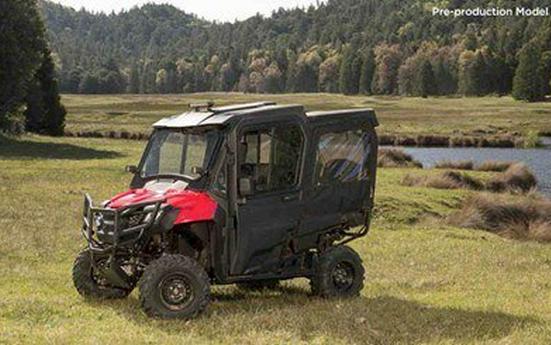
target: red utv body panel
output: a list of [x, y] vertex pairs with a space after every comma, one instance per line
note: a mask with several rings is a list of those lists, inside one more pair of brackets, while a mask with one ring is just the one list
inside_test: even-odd
[[114, 209], [130, 206], [138, 203], [154, 201], [165, 200], [165, 203], [179, 209], [179, 213], [173, 225], [213, 220], [217, 208], [217, 204], [207, 193], [190, 190], [183, 190], [169, 189], [162, 193], [157, 193], [147, 189], [134, 189], [117, 195], [110, 200], [108, 206]]

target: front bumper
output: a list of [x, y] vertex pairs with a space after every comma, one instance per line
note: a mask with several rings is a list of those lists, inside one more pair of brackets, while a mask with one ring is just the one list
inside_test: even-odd
[[90, 196], [86, 194], [84, 199], [83, 220], [82, 234], [86, 240], [91, 253], [113, 255], [119, 250], [125, 250], [131, 248], [142, 240], [151, 233], [151, 229], [155, 224], [161, 212], [163, 200], [154, 201], [141, 203], [117, 209], [99, 207], [95, 207]]

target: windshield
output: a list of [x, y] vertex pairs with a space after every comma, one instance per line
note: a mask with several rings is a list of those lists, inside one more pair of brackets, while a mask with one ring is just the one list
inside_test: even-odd
[[213, 154], [219, 135], [218, 130], [187, 131], [168, 129], [161, 129], [154, 132], [151, 138], [145, 157], [144, 163], [140, 173], [142, 178], [153, 177], [163, 175], [181, 176], [185, 178], [194, 179], [200, 177], [202, 171], [206, 171]]

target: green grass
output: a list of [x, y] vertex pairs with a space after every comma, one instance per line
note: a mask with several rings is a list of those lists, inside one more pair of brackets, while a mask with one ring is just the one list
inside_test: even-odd
[[280, 103], [303, 104], [309, 110], [325, 110], [358, 107], [371, 107], [375, 109], [381, 123], [380, 133], [387, 133], [407, 135], [426, 134], [456, 135], [485, 133], [489, 135], [519, 132], [525, 135], [531, 131], [540, 132], [551, 132], [551, 103], [527, 103], [516, 101], [509, 97], [453, 98], [424, 98], [377, 96], [373, 97], [361, 96], [347, 96], [335, 94], [296, 94], [270, 95], [227, 93], [201, 93], [181, 95], [64, 95], [62, 101], [68, 107], [67, 129], [71, 131], [100, 131], [123, 130], [131, 132], [148, 132], [152, 123], [161, 118], [186, 111], [189, 103], [211, 100], [220, 105], [266, 100], [271, 100]]
[[214, 288], [214, 299], [206, 314], [194, 321], [164, 321], [148, 319], [140, 310], [136, 292], [123, 301], [89, 302], [79, 297], [72, 285], [70, 273], [73, 259], [84, 243], [79, 234], [82, 193], [91, 192], [97, 201], [127, 188], [130, 176], [123, 172], [123, 166], [136, 162], [145, 143], [120, 140], [68, 138], [54, 139], [26, 135], [18, 140], [0, 139], [0, 343], [5, 344], [196, 344], [308, 344], [551, 344], [551, 246], [536, 243], [511, 241], [488, 233], [445, 226], [437, 217], [451, 213], [470, 192], [397, 187], [402, 177], [413, 169], [380, 169], [377, 194], [377, 215], [370, 235], [353, 243], [363, 258], [367, 273], [365, 286], [360, 298], [348, 300], [324, 300], [309, 296], [307, 280], [286, 281], [283, 291], [243, 294], [232, 286]]

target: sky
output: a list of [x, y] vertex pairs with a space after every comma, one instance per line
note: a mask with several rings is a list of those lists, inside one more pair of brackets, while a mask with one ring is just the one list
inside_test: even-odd
[[78, 9], [84, 8], [90, 11], [98, 12], [100, 11], [109, 13], [113, 10], [117, 12], [123, 9], [129, 9], [136, 5], [140, 6], [146, 3], [168, 3], [189, 13], [193, 13], [205, 19], [221, 21], [232, 21], [245, 19], [259, 13], [266, 15], [270, 15], [272, 11], [282, 7], [286, 8], [305, 7], [312, 4], [316, 5], [317, 0], [215, 0], [53, 0], [51, 1]]

